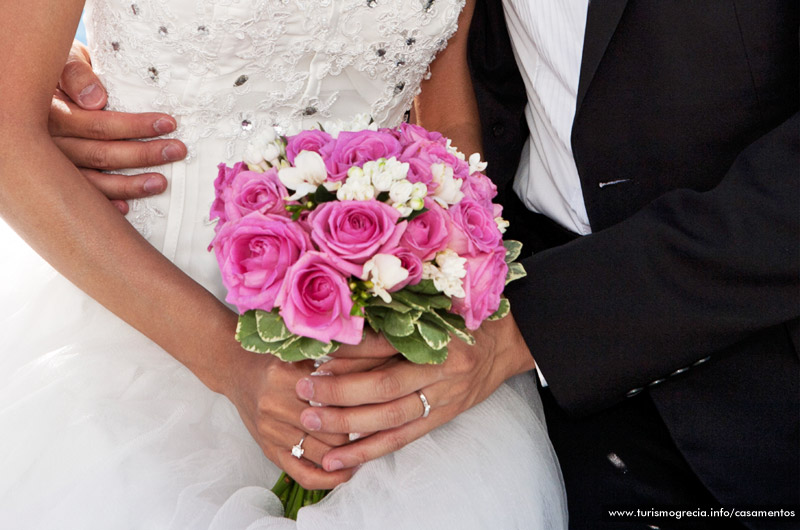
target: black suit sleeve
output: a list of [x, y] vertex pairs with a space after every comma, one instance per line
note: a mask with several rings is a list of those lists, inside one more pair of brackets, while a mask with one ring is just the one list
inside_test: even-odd
[[743, 151], [719, 185], [706, 193], [682, 189], [665, 194], [630, 218], [607, 229], [524, 260], [529, 277], [509, 285], [508, 294], [520, 328], [558, 403], [573, 413], [587, 413], [623, 400], [628, 392], [719, 352], [757, 331], [795, 320], [800, 314], [800, 192], [798, 131], [800, 120], [797, 114]]

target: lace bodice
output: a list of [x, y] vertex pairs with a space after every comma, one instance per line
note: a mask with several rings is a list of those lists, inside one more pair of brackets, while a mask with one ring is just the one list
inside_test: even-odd
[[196, 152], [196, 140], [212, 137], [225, 140], [227, 158], [238, 155], [244, 142], [266, 124], [294, 129], [332, 118], [347, 118], [356, 113], [369, 113], [380, 125], [397, 125], [409, 108], [430, 63], [454, 31], [463, 0], [89, 0], [88, 5], [88, 30], [95, 67], [110, 90], [109, 107], [129, 111], [157, 110], [175, 115], [182, 123], [177, 135], [189, 144], [191, 158]]
[[213, 183], [219, 162], [232, 163], [242, 159], [250, 139], [266, 126], [277, 126], [287, 133], [333, 120], [349, 121], [356, 114], [370, 114], [380, 126], [395, 126], [402, 121], [429, 70], [429, 64], [454, 32], [464, 0], [88, 0], [86, 7], [87, 34], [94, 67], [109, 92], [109, 108], [131, 112], [160, 111], [176, 117], [179, 126], [172, 135], [186, 142], [189, 153], [186, 161], [151, 169], [164, 173], [170, 183], [165, 194], [132, 202], [128, 219], [137, 230], [170, 259], [211, 290], [222, 295], [218, 269], [206, 249], [214, 233], [207, 215], [213, 199]]

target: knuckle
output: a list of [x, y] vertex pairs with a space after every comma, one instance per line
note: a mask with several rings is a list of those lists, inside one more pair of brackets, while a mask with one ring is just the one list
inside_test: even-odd
[[61, 78], [62, 82], [66, 84], [68, 88], [76, 83], [81, 79], [83, 70], [81, 62], [72, 57], [71, 57], [66, 63], [63, 69]]
[[391, 399], [399, 396], [402, 389], [402, 383], [396, 375], [392, 373], [383, 373], [377, 382], [377, 390], [380, 397], [384, 399]]
[[93, 144], [87, 148], [85, 155], [86, 161], [85, 165], [91, 168], [101, 169], [105, 169], [109, 168], [109, 159], [107, 150], [105, 145], [101, 144]]
[[389, 453], [394, 452], [404, 447], [408, 443], [406, 437], [402, 433], [398, 432], [390, 432], [386, 434], [385, 443]]
[[404, 409], [400, 406], [396, 404], [392, 404], [385, 407], [382, 414], [386, 427], [393, 427], [405, 424], [407, 420], [407, 415]]
[[102, 119], [93, 119], [88, 122], [87, 127], [87, 132], [92, 138], [101, 139], [109, 139], [111, 136], [111, 129], [107, 121]]

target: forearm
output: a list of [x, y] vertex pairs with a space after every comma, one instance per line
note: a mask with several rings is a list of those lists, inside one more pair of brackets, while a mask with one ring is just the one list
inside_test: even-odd
[[183, 273], [145, 241], [114, 208], [55, 147], [45, 130], [26, 133], [3, 126], [0, 133], [0, 214], [38, 253], [72, 282], [103, 305], [149, 337], [187, 366], [211, 388], [217, 390], [221, 389], [225, 363], [220, 363], [218, 357], [226, 347], [224, 343], [233, 341], [236, 316], [209, 293]]

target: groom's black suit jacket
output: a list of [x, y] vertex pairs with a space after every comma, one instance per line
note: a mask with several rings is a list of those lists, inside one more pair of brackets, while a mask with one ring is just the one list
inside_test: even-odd
[[[798, 503], [800, 296], [800, 162], [798, 106], [798, 4], [796, 0], [665, 1], [661, 0], [592, 0], [589, 8], [572, 143], [593, 234], [531, 256], [523, 262], [529, 274], [509, 292], [515, 317], [559, 407], [579, 416], [609, 410], [638, 393], [649, 394], [681, 453], [705, 486], [725, 505]], [[471, 31], [470, 61], [484, 128], [484, 146], [490, 174], [502, 191], [510, 185], [526, 130], [522, 111], [526, 99], [507, 40], [500, 0], [479, 0]]]

